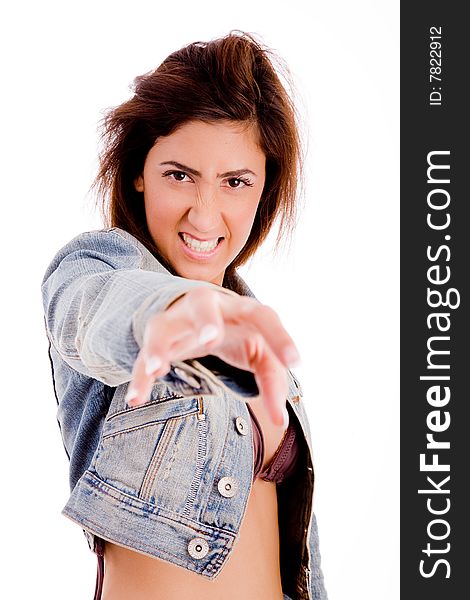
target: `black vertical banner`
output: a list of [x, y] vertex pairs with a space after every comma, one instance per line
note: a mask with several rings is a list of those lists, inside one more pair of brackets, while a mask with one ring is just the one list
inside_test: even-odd
[[401, 390], [401, 600], [452, 600], [470, 597], [470, 494], [468, 490], [470, 479], [470, 396], [467, 381], [470, 377], [470, 310], [469, 306], [470, 246], [470, 197], [468, 181], [470, 176], [468, 74], [470, 70], [469, 27], [464, 14], [465, 2], [401, 2]]

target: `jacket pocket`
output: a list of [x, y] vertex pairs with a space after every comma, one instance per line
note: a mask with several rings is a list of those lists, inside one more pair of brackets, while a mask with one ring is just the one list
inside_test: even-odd
[[[122, 422], [124, 426], [130, 414], [136, 411], [140, 411], [141, 408], [178, 399], [183, 399], [183, 396], [178, 394], [164, 382], [158, 378], [153, 384], [147, 402], [143, 405], [133, 408], [128, 406], [125, 400], [126, 393], [128, 389], [128, 383], [122, 385], [115, 388], [109, 388], [112, 397], [106, 418], [105, 425], [117, 418], [117, 420], [113, 425], [112, 429], [120, 428], [117, 423]], [[187, 400], [192, 398], [195, 394], [187, 394], [185, 397]]]
[[149, 426], [160, 423], [172, 418], [182, 417], [194, 413], [198, 411], [197, 397], [187, 398], [172, 395], [165, 398], [158, 396], [157, 398], [137, 407], [128, 407], [123, 410], [108, 415], [104, 423], [102, 433], [102, 439], [127, 432], [136, 429]]
[[194, 398], [175, 398], [160, 402], [149, 402], [143, 405], [115, 413], [108, 417], [104, 424], [98, 449], [90, 468], [102, 481], [130, 495], [149, 500], [152, 482], [159, 473], [163, 476], [166, 468], [180, 469], [180, 461], [175, 461], [178, 445], [188, 444], [191, 437], [191, 428], [187, 429], [189, 422], [196, 422], [199, 410], [198, 399]]

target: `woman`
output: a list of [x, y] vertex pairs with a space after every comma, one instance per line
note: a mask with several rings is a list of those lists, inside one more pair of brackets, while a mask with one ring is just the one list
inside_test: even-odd
[[180, 598], [282, 600], [325, 599], [315, 517], [312, 511], [313, 475], [310, 432], [299, 383], [288, 369], [298, 362], [296, 346], [273, 310], [258, 302], [236, 271], [261, 245], [276, 219], [281, 216], [281, 232], [293, 223], [301, 154], [294, 109], [269, 59], [268, 52], [249, 34], [233, 32], [217, 41], [194, 43], [170, 55], [156, 70], [136, 79], [133, 98], [110, 111], [105, 117], [100, 169], [95, 183], [104, 201], [107, 229], [80, 234], [57, 253], [46, 272], [42, 286], [60, 428], [70, 461], [71, 495], [62, 513], [81, 525], [91, 549], [98, 554], [96, 600], [175, 600]]

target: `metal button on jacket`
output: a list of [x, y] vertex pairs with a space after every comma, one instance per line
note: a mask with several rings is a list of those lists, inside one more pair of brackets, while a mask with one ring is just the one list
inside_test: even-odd
[[206, 540], [197, 537], [190, 540], [188, 544], [188, 552], [193, 558], [200, 559], [205, 557], [209, 550], [209, 546]]
[[241, 435], [247, 435], [249, 430], [248, 427], [247, 422], [243, 417], [239, 416], [238, 416], [235, 421], [237, 430]]
[[227, 476], [221, 478], [218, 483], [218, 489], [221, 495], [228, 498], [233, 497], [237, 493], [238, 489], [238, 482], [236, 478]]

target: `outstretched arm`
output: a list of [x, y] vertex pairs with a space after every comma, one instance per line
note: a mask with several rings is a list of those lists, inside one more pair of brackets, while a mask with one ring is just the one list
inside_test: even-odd
[[128, 401], [134, 405], [144, 402], [148, 396], [154, 379], [167, 373], [172, 361], [205, 356], [211, 354], [234, 366], [254, 373], [261, 397], [275, 424], [283, 424], [287, 390], [286, 367], [295, 364], [297, 354], [293, 341], [283, 327], [274, 310], [252, 298], [241, 296], [232, 291], [208, 282], [177, 277], [167, 272], [136, 239], [121, 230], [112, 229], [81, 234], [59, 251], [46, 271], [42, 285], [47, 335], [59, 354], [75, 370], [113, 386], [131, 381]]
[[182, 295], [195, 287], [214, 287], [221, 294], [238, 296], [233, 292], [207, 282], [176, 277], [167, 272], [138, 241], [121, 230], [111, 229], [84, 233], [71, 240], [58, 252], [48, 267], [42, 282], [42, 293], [45, 315], [46, 330], [51, 343], [64, 360], [76, 370], [111, 386], [117, 386], [130, 380], [133, 366], [141, 346], [146, 323], [151, 316], [161, 311]]

